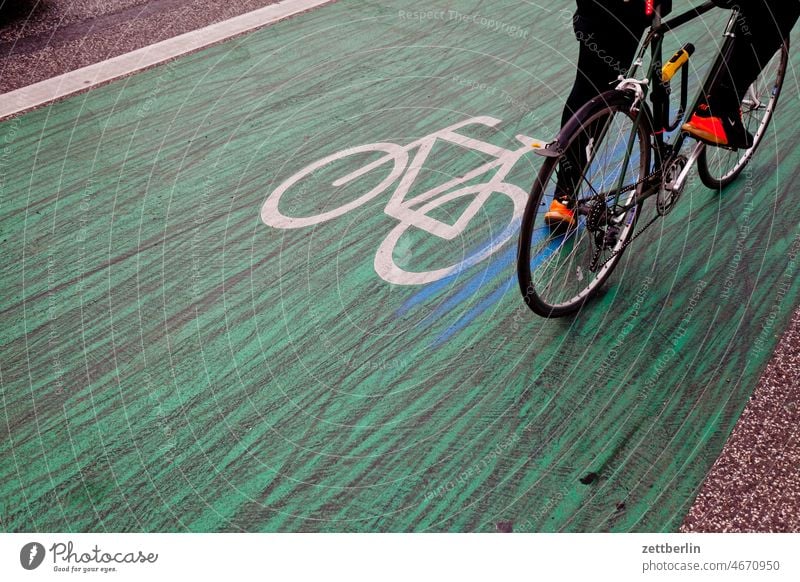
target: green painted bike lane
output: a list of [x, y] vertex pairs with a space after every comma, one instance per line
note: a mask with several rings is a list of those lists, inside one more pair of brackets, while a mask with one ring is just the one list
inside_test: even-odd
[[[791, 71], [774, 130], [741, 182], [720, 194], [692, 184], [674, 213], [644, 234], [628, 252], [603, 295], [572, 320], [544, 321], [527, 312], [515, 285], [513, 213], [541, 163], [515, 137], [552, 137], [574, 72], [576, 49], [564, 4], [496, 6], [478, 2], [433, 3], [423, 19], [401, 4], [341, 1], [0, 124], [2, 278], [0, 356], [3, 438], [0, 442], [0, 517], [5, 531], [493, 531], [498, 521], [513, 521], [515, 531], [675, 531], [739, 415], [797, 300], [796, 261], [800, 232], [790, 207], [800, 154], [795, 77]], [[426, 199], [424, 194], [500, 157], [512, 161]], [[416, 206], [389, 203], [401, 183]], [[469, 120], [449, 142], [430, 136]], [[486, 197], [482, 186], [500, 171], [503, 185]], [[421, 167], [417, 149], [402, 148], [416, 142], [433, 146]], [[384, 162], [344, 184], [332, 183], [374, 162]], [[328, 155], [337, 159], [307, 176], [302, 171]], [[360, 198], [386, 181], [386, 188], [367, 201]]]

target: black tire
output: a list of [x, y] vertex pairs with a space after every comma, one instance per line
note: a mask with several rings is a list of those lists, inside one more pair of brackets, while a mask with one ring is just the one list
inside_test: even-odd
[[[751, 132], [755, 126], [753, 146], [744, 152], [709, 146], [702, 151], [698, 161], [698, 173], [704, 185], [710, 189], [721, 190], [735, 181], [753, 157], [765, 135], [781, 94], [789, 59], [789, 39], [775, 54], [749, 90], [742, 107], [743, 119], [746, 127]], [[758, 116], [759, 111], [764, 115]]]
[[[552, 157], [546, 159], [534, 184], [523, 215], [518, 250], [518, 281], [526, 304], [538, 315], [549, 318], [561, 317], [575, 313], [599, 290], [617, 265], [628, 242], [632, 236], [641, 210], [641, 203], [613, 220], [620, 233], [612, 248], [598, 250], [597, 233], [586, 228], [586, 213], [576, 212], [578, 226], [559, 232], [544, 225], [544, 216], [555, 193], [555, 177], [562, 157]], [[618, 182], [620, 171], [613, 177], [615, 167], [621, 168], [637, 117], [631, 110], [633, 95], [628, 91], [613, 90], [599, 96], [583, 106], [562, 129], [557, 139], [565, 152], [581, 136], [587, 136], [582, 128], [595, 127], [602, 122], [606, 127], [593, 147], [592, 163], [586, 168], [581, 182], [589, 193], [594, 191], [588, 186], [598, 171], [603, 173], [592, 187], [610, 184], [605, 191], [612, 191]], [[632, 154], [624, 184], [631, 185], [646, 177], [650, 166], [650, 142], [651, 128], [649, 112], [645, 104], [641, 104], [642, 109], [637, 127]], [[644, 187], [641, 183], [623, 196], [621, 201], [630, 201]], [[599, 261], [594, 259], [595, 253], [603, 253]], [[578, 199], [585, 198], [585, 192], [578, 192]], [[592, 264], [597, 268], [595, 273], [591, 269]], [[618, 156], [620, 165], [615, 165]]]

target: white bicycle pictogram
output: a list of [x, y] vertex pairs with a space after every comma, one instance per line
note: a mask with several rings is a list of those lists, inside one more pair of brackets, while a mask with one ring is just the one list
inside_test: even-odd
[[[261, 208], [261, 220], [268, 226], [283, 229], [295, 229], [316, 225], [341, 216], [378, 196], [400, 179], [385, 209], [386, 214], [398, 220], [399, 224], [391, 230], [376, 252], [374, 266], [376, 273], [387, 282], [399, 285], [419, 285], [433, 282], [475, 265], [498, 251], [516, 234], [527, 199], [527, 193], [515, 184], [504, 182], [505, 178], [520, 158], [542, 143], [521, 134], [515, 138], [524, 145], [516, 150], [505, 149], [455, 132], [469, 125], [497, 126], [502, 121], [486, 115], [465, 120], [428, 135], [405, 146], [387, 142], [373, 143], [346, 149], [321, 159], [304, 168], [279, 185], [268, 197]], [[461, 235], [493, 193], [503, 194], [512, 200], [514, 211], [509, 223], [497, 236], [471, 255], [448, 267], [427, 271], [415, 272], [402, 269], [394, 261], [394, 251], [401, 236], [412, 227], [423, 230], [444, 240], [452, 240]], [[293, 186], [314, 172], [349, 156], [376, 152], [386, 155], [334, 181], [331, 186], [339, 188], [386, 164], [391, 164], [391, 171], [378, 185], [359, 197], [339, 207], [314, 216], [292, 217], [282, 214], [279, 208], [281, 197]], [[406, 197], [437, 140], [441, 140], [480, 152], [494, 159], [463, 175], [411, 198]], [[428, 215], [435, 208], [464, 196], [475, 197], [454, 223], [448, 224]], [[486, 183], [463, 185], [478, 177], [496, 170]], [[409, 165], [409, 153], [417, 151]]]

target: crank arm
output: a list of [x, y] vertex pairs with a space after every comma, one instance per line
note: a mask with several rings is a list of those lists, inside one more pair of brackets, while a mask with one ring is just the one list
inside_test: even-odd
[[685, 184], [689, 174], [701, 154], [707, 145], [701, 142], [698, 142], [690, 155], [684, 168], [672, 186], [671, 190], [681, 192]]

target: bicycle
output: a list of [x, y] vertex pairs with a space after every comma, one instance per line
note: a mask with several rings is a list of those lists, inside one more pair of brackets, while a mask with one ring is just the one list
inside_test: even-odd
[[[702, 184], [715, 190], [725, 188], [741, 174], [763, 139], [778, 102], [788, 64], [789, 43], [787, 39], [748, 90], [741, 107], [746, 128], [755, 134], [753, 146], [745, 151], [707, 146], [699, 140], [688, 156], [680, 153], [689, 134], [680, 131], [670, 140], [665, 136], [682, 126], [701, 101], [732, 50], [739, 10], [732, 10], [721, 52], [711, 67], [692, 108], [687, 108], [689, 72], [687, 65], [695, 48], [688, 44], [662, 67], [663, 41], [666, 34], [715, 8], [711, 0], [663, 22], [659, 8], [626, 77], [619, 77], [617, 86], [586, 103], [563, 127], [554, 141], [536, 151], [547, 158], [535, 181], [522, 218], [517, 261], [518, 279], [523, 298], [533, 312], [549, 319], [576, 313], [603, 287], [629, 245], [660, 218], [671, 213], [685, 188], [689, 174], [696, 163]], [[575, 160], [575, 148], [586, 148], [575, 209], [576, 226], [556, 230], [545, 224], [543, 214], [553, 199], [559, 167]], [[681, 71], [681, 100], [673, 121], [670, 111], [671, 79]], [[637, 231], [649, 199], [655, 197], [655, 211]], [[646, 76], [636, 79], [649, 47], [651, 57]], [[652, 108], [645, 102], [649, 92]]]

